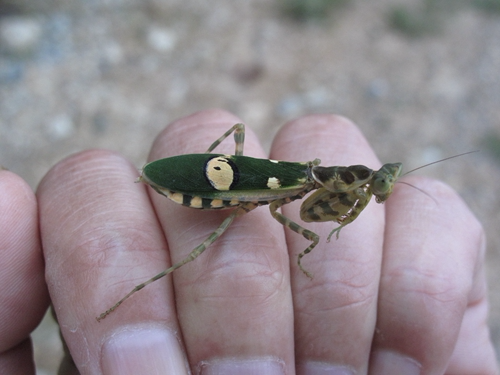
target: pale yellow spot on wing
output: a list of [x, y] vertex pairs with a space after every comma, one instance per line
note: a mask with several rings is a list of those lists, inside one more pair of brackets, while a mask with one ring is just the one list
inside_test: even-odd
[[190, 207], [197, 208], [202, 208], [202, 201], [201, 197], [195, 196], [191, 199], [190, 203]]
[[240, 204], [240, 202], [237, 198], [233, 198], [232, 200], [231, 198], [230, 204], [231, 206], [235, 206]]
[[214, 208], [219, 208], [224, 206], [223, 203], [224, 202], [220, 199], [213, 199], [211, 203], [211, 207]]
[[272, 163], [279, 163], [279, 161], [271, 159], [268, 160]]
[[169, 196], [169, 197], [171, 200], [179, 204], [182, 204], [183, 202], [183, 194], [179, 193], [174, 193]]
[[271, 189], [277, 189], [282, 186], [278, 178], [274, 177], [269, 177], [267, 183], [267, 187]]

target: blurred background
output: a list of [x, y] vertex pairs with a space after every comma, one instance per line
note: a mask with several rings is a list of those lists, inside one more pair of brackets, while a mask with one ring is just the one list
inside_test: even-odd
[[[140, 167], [144, 164], [151, 142], [165, 125], [177, 118], [205, 108], [219, 107], [233, 112], [258, 134], [265, 147], [269, 148], [274, 135], [283, 123], [303, 114], [332, 112], [347, 116], [359, 125], [382, 162], [403, 162], [407, 170], [441, 158], [477, 149], [481, 152], [436, 165], [418, 172], [445, 181], [458, 191], [484, 226], [488, 237], [487, 269], [490, 287], [492, 340], [500, 354], [500, 199], [498, 194], [500, 183], [500, 0], [248, 0], [141, 0], [0, 0], [0, 163], [25, 179], [34, 189], [48, 169], [67, 155], [87, 148], [100, 147], [118, 151]], [[61, 355], [61, 346], [54, 323], [47, 317], [34, 334], [36, 361], [39, 374], [55, 374]]]

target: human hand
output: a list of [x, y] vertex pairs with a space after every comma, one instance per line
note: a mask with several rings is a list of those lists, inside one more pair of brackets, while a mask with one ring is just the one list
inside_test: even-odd
[[[70, 157], [56, 165], [41, 182], [38, 191], [41, 232], [49, 290], [61, 329], [75, 364], [82, 374], [111, 374], [192, 373], [264, 373], [315, 374], [321, 373], [426, 374], [498, 374], [486, 321], [487, 305], [484, 272], [484, 236], [480, 225], [456, 193], [442, 183], [419, 177], [404, 178], [428, 192], [438, 203], [407, 186], [399, 185], [384, 206], [371, 202], [357, 220], [342, 230], [339, 240], [324, 241], [335, 223], [312, 223], [303, 225], [322, 236], [319, 246], [301, 260], [304, 267], [315, 276], [311, 281], [296, 266], [297, 255], [310, 243], [277, 223], [264, 206], [236, 220], [224, 235], [194, 261], [137, 293], [99, 324], [94, 318], [140, 283], [183, 258], [218, 226], [229, 212], [196, 210], [178, 206], [141, 184], [132, 184], [138, 174], [133, 166], [117, 154], [93, 149]], [[277, 160], [306, 161], [319, 157], [323, 166], [363, 164], [375, 169], [381, 165], [357, 128], [345, 119], [333, 116], [308, 116], [295, 121], [282, 128], [275, 140], [270, 157]], [[159, 135], [151, 151], [150, 160], [181, 154], [202, 152], [239, 119], [225, 112], [207, 110], [175, 122]], [[248, 126], [244, 152], [246, 156], [266, 157]], [[300, 200], [283, 207], [282, 213], [298, 222]], [[234, 143], [225, 141], [216, 152], [233, 154]]]

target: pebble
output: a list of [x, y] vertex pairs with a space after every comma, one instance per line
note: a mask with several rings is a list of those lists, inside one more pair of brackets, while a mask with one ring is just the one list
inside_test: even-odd
[[42, 23], [36, 18], [21, 16], [9, 16], [1, 19], [0, 26], [0, 37], [2, 45], [11, 53], [20, 54], [28, 53], [33, 51], [42, 38]]
[[70, 115], [65, 113], [61, 113], [52, 118], [49, 122], [47, 128], [47, 133], [50, 138], [55, 141], [62, 140], [70, 137], [74, 133], [75, 129], [75, 125]]
[[155, 26], [150, 26], [147, 32], [147, 41], [150, 46], [154, 49], [160, 52], [166, 52], [171, 51], [175, 47], [177, 40], [177, 36], [174, 32], [169, 29], [163, 27]]

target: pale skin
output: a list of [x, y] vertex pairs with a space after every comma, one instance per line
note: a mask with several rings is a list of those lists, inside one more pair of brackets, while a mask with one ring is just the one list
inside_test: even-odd
[[[478, 221], [452, 189], [440, 182], [417, 176], [404, 178], [433, 197], [437, 202], [407, 185], [397, 185], [392, 195], [383, 206], [372, 201], [359, 217], [341, 231], [339, 239], [325, 240], [336, 223], [307, 223], [303, 226], [321, 235], [320, 244], [301, 261], [314, 276], [312, 281], [299, 270], [295, 257], [310, 244], [301, 236], [284, 228], [272, 218], [266, 206], [236, 219], [224, 235], [195, 260], [140, 291], [99, 324], [94, 318], [134, 287], [185, 256], [218, 226], [230, 211], [201, 211], [177, 205], [142, 184], [133, 184], [139, 173], [133, 165], [117, 154], [102, 150], [92, 150], [73, 155], [57, 164], [43, 179], [37, 191], [41, 244], [38, 239], [36, 201], [26, 184], [11, 172], [0, 170], [0, 268], [0, 279], [2, 286], [0, 316], [0, 374], [34, 373], [28, 338], [48, 305], [47, 288], [73, 359], [81, 374], [114, 374], [187, 373], [225, 373], [350, 374], [499, 374], [487, 325], [487, 301], [484, 265], [485, 237]], [[342, 117], [320, 115], [301, 118], [286, 124], [275, 138], [270, 157], [277, 160], [304, 161], [320, 158], [323, 165], [363, 164], [378, 170], [380, 163], [356, 126]], [[201, 152], [240, 119], [222, 110], [209, 110], [178, 120], [159, 135], [151, 150], [150, 160], [181, 154]], [[248, 124], [244, 155], [266, 157]], [[299, 201], [282, 207], [282, 212], [293, 220], [299, 221]], [[234, 153], [234, 143], [228, 138], [217, 152]], [[63, 373], [77, 374], [70, 364]], [[47, 285], [43, 282], [44, 262]]]

